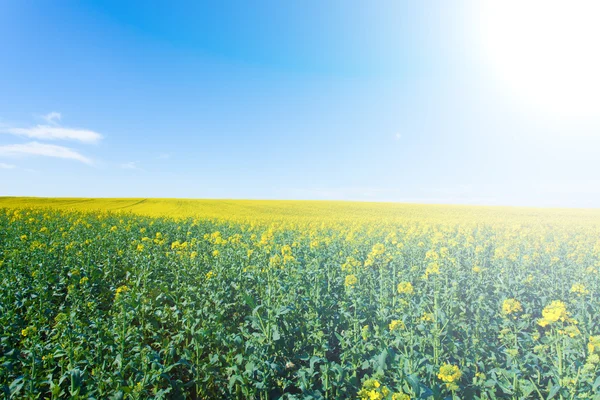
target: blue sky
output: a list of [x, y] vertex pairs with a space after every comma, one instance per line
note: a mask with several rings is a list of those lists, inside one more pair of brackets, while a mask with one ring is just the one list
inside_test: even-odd
[[[567, 10], [546, 7], [541, 1], [524, 10], [509, 0], [501, 10], [478, 2], [341, 1], [103, 2], [59, 1], [51, 2], [4, 1], [0, 6], [0, 195], [297, 199], [326, 199], [441, 203], [600, 207], [600, 170], [597, 153], [600, 144], [597, 59], [586, 40], [598, 28], [584, 16], [599, 16], [592, 1]], [[556, 34], [556, 23], [567, 28]], [[519, 27], [507, 34], [507, 26]]]

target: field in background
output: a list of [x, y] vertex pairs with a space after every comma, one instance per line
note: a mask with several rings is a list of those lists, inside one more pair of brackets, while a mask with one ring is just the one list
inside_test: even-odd
[[371, 220], [400, 222], [408, 220], [434, 221], [462, 220], [466, 222], [484, 222], [491, 223], [497, 221], [512, 222], [517, 224], [534, 223], [600, 224], [600, 209], [553, 209], [547, 208], [434, 205], [332, 201], [220, 200], [134, 198], [47, 198], [25, 197], [0, 197], [0, 207], [12, 208], [47, 207], [63, 210], [124, 212], [153, 217], [190, 218], [204, 218], [260, 222], [299, 220], [305, 220], [309, 222], [339, 220], [351, 220], [358, 223]]
[[109, 398], [360, 398], [364, 399], [527, 398], [595, 399], [600, 394], [600, 210], [587, 210], [477, 207], [338, 202], [134, 199], [70, 199], [0, 198], [0, 387], [6, 398]]

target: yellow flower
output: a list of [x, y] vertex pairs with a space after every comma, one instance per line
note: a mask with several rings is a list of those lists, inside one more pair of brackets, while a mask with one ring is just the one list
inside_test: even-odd
[[414, 289], [412, 283], [408, 282], [402, 282], [397, 285], [397, 290], [399, 294], [412, 294], [414, 293]]
[[20, 238], [21, 241], [26, 241], [28, 239], [27, 235], [21, 235]]
[[482, 269], [478, 266], [474, 266], [472, 269], [473, 272], [478, 273], [482, 272]]
[[566, 309], [566, 305], [560, 300], [556, 300], [551, 302], [551, 304], [545, 307], [542, 313], [543, 318], [538, 321], [538, 324], [543, 327], [549, 325], [558, 321], [566, 321], [568, 318], [568, 313]]
[[385, 253], [385, 247], [382, 243], [378, 243], [373, 246], [371, 251], [367, 257], [367, 259], [364, 263], [365, 267], [373, 266], [378, 259]]
[[514, 299], [510, 298], [512, 299], [508, 299], [504, 300], [502, 307], [502, 312], [504, 315], [508, 315], [523, 311], [522, 305], [521, 304], [518, 300]]
[[361, 336], [364, 341], [367, 341], [369, 334], [369, 325], [364, 325], [361, 330]]
[[381, 400], [388, 396], [390, 392], [388, 388], [384, 386], [382, 387], [380, 382], [375, 379], [367, 379], [363, 384], [361, 389], [358, 393], [359, 399], [364, 400]]
[[438, 375], [439, 379], [448, 384], [455, 383], [461, 379], [462, 373], [458, 366], [446, 363], [440, 367]]
[[82, 285], [83, 285], [88, 282], [89, 278], [87, 277], [82, 277], [79, 282], [81, 286]]
[[426, 322], [432, 322], [434, 321], [434, 317], [433, 313], [431, 313], [425, 312], [420, 318], [421, 321]]
[[378, 256], [384, 254], [385, 250], [385, 246], [383, 244], [379, 243], [373, 246], [371, 253], [371, 255], [376, 256]]
[[31, 336], [31, 335], [36, 333], [37, 332], [37, 328], [33, 326], [29, 326], [27, 327], [21, 331], [21, 333], [23, 337]]
[[587, 346], [590, 354], [595, 353], [599, 353], [600, 355], [600, 335], [596, 336], [590, 336], [589, 341]]
[[440, 267], [438, 263], [436, 262], [431, 262], [426, 269], [424, 277], [426, 279], [428, 279], [430, 275], [439, 275], [440, 273]]
[[390, 324], [389, 325], [389, 330], [392, 331], [396, 330], [397, 329], [405, 329], [405, 325], [403, 321], [399, 320], [392, 320]]
[[579, 329], [575, 326], [574, 325], [570, 325], [563, 329], [558, 331], [558, 333], [573, 338], [580, 335], [581, 333]]
[[582, 283], [576, 283], [574, 284], [573, 284], [571, 289], [570, 291], [579, 295], [580, 296], [584, 295], [589, 293], [589, 292]]
[[356, 276], [352, 274], [351, 275], [347, 275], [345, 278], [345, 283], [344, 283], [346, 287], [354, 287], [358, 282], [358, 280]]
[[142, 244], [138, 244], [136, 249], [138, 252], [142, 252], [144, 249], [144, 245]]
[[213, 250], [212, 255], [214, 257], [218, 257], [220, 253], [219, 250]]
[[410, 396], [407, 394], [400, 392], [396, 393], [394, 393], [393, 392], [391, 400], [410, 400]]
[[115, 295], [115, 298], [119, 298], [119, 296], [123, 293], [127, 292], [130, 289], [125, 285], [123, 285], [119, 287], [116, 289]]
[[207, 273], [206, 274], [206, 279], [210, 279], [214, 277], [216, 275], [212, 270]]

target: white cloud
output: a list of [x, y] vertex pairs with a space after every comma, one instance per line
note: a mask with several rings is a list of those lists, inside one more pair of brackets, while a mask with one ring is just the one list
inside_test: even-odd
[[47, 123], [54, 124], [58, 123], [61, 119], [62, 118], [61, 113], [57, 112], [51, 112], [43, 116], [40, 117], [45, 120]]
[[12, 169], [16, 168], [15, 165], [3, 163], [0, 163], [0, 169]]
[[87, 164], [92, 164], [92, 160], [86, 157], [74, 150], [66, 147], [35, 142], [30, 142], [23, 144], [16, 144], [0, 146], [0, 156], [14, 157], [25, 156], [41, 156], [75, 160]]
[[141, 170], [141, 168], [137, 165], [138, 163], [134, 161], [129, 161], [131, 162], [127, 162], [120, 165], [120, 167], [124, 169], [137, 170]]
[[100, 134], [91, 130], [81, 129], [76, 129], [57, 126], [45, 125], [39, 125], [29, 128], [3, 127], [0, 132], [19, 136], [23, 136], [43, 140], [74, 140], [86, 143], [96, 143], [104, 137]]
[[396, 133], [394, 136], [395, 140], [400, 140], [402, 138], [402, 134], [400, 133]]

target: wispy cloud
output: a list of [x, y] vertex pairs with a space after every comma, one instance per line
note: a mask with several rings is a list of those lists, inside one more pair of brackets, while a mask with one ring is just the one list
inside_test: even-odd
[[43, 140], [73, 140], [88, 143], [96, 143], [104, 137], [100, 134], [91, 130], [70, 128], [48, 125], [39, 125], [29, 128], [5, 127], [0, 128], [0, 133], [10, 134]]
[[16, 168], [16, 166], [11, 164], [1, 163], [0, 164], [0, 169], [12, 169]]
[[138, 162], [132, 161], [128, 162], [127, 162], [120, 165], [120, 167], [124, 169], [137, 170], [143, 170], [138, 166]]
[[402, 134], [401, 133], [397, 133], [394, 135], [394, 139], [396, 140], [400, 140], [402, 138]]
[[41, 156], [75, 160], [87, 164], [92, 164], [92, 160], [86, 157], [74, 150], [66, 147], [55, 145], [45, 144], [37, 142], [30, 142], [23, 144], [16, 144], [0, 146], [0, 156], [14, 157], [27, 156]]
[[57, 124], [61, 119], [62, 118], [61, 113], [57, 112], [51, 112], [47, 114], [40, 117], [43, 119], [48, 123], [51, 124]]

